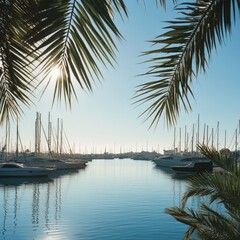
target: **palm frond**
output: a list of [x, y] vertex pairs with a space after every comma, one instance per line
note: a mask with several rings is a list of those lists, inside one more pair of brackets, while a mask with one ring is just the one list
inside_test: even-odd
[[46, 79], [50, 82], [49, 74], [54, 66], [58, 66], [61, 73], [56, 80], [54, 99], [58, 98], [61, 99], [63, 95], [66, 102], [71, 106], [72, 95], [76, 97], [76, 91], [74, 87], [74, 80], [76, 80], [82, 89], [92, 91], [92, 85], [96, 80], [102, 78], [100, 64], [104, 65], [109, 64], [113, 66], [113, 62], [115, 58], [115, 52], [117, 48], [115, 44], [114, 38], [122, 39], [122, 37], [114, 23], [113, 19], [116, 12], [120, 14], [120, 16], [127, 15], [127, 10], [123, 0], [105, 0], [101, 1], [89, 0], [62, 1], [62, 0], [53, 1], [44, 0], [40, 2], [39, 9], [34, 22], [34, 26], [27, 39], [28, 42], [37, 46], [36, 50], [42, 51], [38, 58], [41, 60], [41, 73], [43, 74], [42, 81]]
[[215, 148], [211, 148], [205, 145], [199, 144], [198, 147], [201, 153], [209, 159], [210, 159], [218, 166], [235, 175], [239, 175], [240, 174], [240, 170], [237, 163], [237, 158], [235, 154], [235, 153], [230, 152], [230, 150], [228, 149], [222, 149], [219, 151], [218, 152]]
[[167, 209], [164, 211], [172, 216], [178, 221], [184, 224], [189, 226], [188, 230], [185, 233], [184, 239], [189, 239], [195, 231], [200, 238], [200, 239], [211, 240], [238, 239], [240, 235], [238, 223], [234, 218], [230, 217], [225, 214], [221, 214], [212, 209], [205, 204], [201, 204], [199, 211], [196, 211], [192, 209], [188, 208], [185, 210], [182, 208], [176, 207]]
[[240, 203], [238, 200], [240, 196], [240, 178], [229, 174], [203, 174], [203, 175], [192, 177], [189, 183], [182, 199], [183, 208], [190, 197], [197, 196], [199, 197], [206, 196], [209, 198], [210, 203], [217, 202], [222, 203], [226, 209], [227, 209], [231, 212], [235, 209], [240, 209]]
[[152, 64], [150, 70], [142, 75], [156, 78], [157, 80], [147, 82], [138, 86], [135, 97], [136, 103], [147, 103], [151, 105], [143, 113], [145, 120], [151, 119], [150, 127], [154, 124], [158, 123], [160, 116], [164, 115], [168, 126], [175, 123], [179, 115], [181, 107], [184, 107], [185, 111], [191, 111], [190, 97], [194, 99], [193, 93], [191, 90], [191, 85], [194, 77], [197, 77], [200, 70], [205, 71], [208, 64], [208, 60], [211, 56], [212, 50], [217, 47], [217, 43], [222, 44], [225, 37], [229, 34], [237, 12], [236, 3], [240, 8], [240, 2], [236, 0], [221, 1], [205, 0], [188, 3], [184, 3], [177, 6], [176, 9], [181, 16], [172, 21], [168, 21], [169, 26], [165, 27], [166, 31], [155, 39], [151, 41], [157, 48], [155, 50], [143, 52], [143, 56], [152, 57], [146, 62]]
[[[168, 209], [166, 209], [166, 212], [171, 215], [177, 220], [189, 226], [189, 227], [185, 234], [185, 239], [189, 239], [194, 231], [202, 239], [236, 239], [240, 238], [240, 230], [239, 226], [240, 218], [240, 204], [239, 200], [240, 196], [240, 180], [239, 167], [236, 163], [236, 159], [232, 152], [227, 149], [223, 149], [219, 151], [213, 148], [210, 148], [204, 145], [199, 144], [199, 148], [202, 154], [223, 168], [227, 170], [224, 174], [215, 174], [205, 173], [201, 175], [196, 175], [190, 178], [184, 194], [182, 198], [182, 204], [181, 208], [176, 207]], [[186, 208], [187, 201], [193, 197], [200, 198], [200, 206], [195, 209], [191, 208]]]
[[0, 40], [0, 123], [1, 125], [6, 118], [6, 116], [11, 116], [14, 120], [21, 115], [22, 109], [21, 111], [22, 104], [28, 106], [31, 101], [29, 97], [31, 93], [33, 85], [33, 79], [31, 75], [32, 69], [29, 60], [26, 56], [30, 54], [31, 50], [31, 47], [25, 43], [22, 39], [27, 30], [27, 25], [23, 17], [25, 13], [26, 6], [24, 1], [19, 0], [12, 3], [8, 1], [2, 1], [0, 8], [0, 33], [1, 31]]
[[[155, 0], [157, 6], [165, 7], [163, 8], [166, 9], [167, 1], [165, 0]], [[172, 1], [175, 5], [178, 1], [179, 0], [172, 0]], [[146, 4], [146, 2], [149, 2], [149, 0], [145, 1], [147, 0], [142, 0], [143, 3]], [[139, 2], [139, 0], [136, 1]]]
[[[155, 0], [157, 5], [164, 6], [162, 7], [166, 8], [167, 1], [165, 0]], [[175, 5], [178, 1], [179, 0], [172, 0], [172, 1]]]

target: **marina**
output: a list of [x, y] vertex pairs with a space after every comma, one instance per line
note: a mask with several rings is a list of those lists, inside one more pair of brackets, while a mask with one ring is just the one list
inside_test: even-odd
[[240, 239], [240, 133], [238, 64], [239, 38], [239, 26], [240, 1], [229, 0], [223, 1], [168, 1], [164, 0], [148, 1], [101, 0], [97, 1], [41, 1], [1, 1], [0, 86], [0, 240], [158, 240], [199, 239], [235, 240]]
[[170, 216], [164, 212], [165, 208], [179, 205], [184, 192], [187, 180], [175, 178], [174, 172], [169, 169], [156, 167], [152, 161], [138, 161], [130, 159], [99, 159], [90, 161], [84, 169], [55, 171], [46, 178], [15, 178], [0, 178], [0, 204], [1, 224], [0, 239], [4, 240], [13, 239], [23, 240], [28, 239], [56, 239], [60, 240], [71, 239], [75, 240], [82, 239], [87, 240], [100, 239], [113, 240], [128, 239], [132, 240], [143, 239], [153, 240], [158, 239], [181, 239], [186, 228], [183, 224], [177, 222]]

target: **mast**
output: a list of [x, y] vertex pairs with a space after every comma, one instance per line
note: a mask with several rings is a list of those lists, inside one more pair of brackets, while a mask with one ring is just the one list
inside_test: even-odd
[[226, 130], [225, 128], [225, 132], [224, 143], [224, 148], [226, 148]]
[[199, 143], [199, 139], [200, 133], [199, 134], [200, 130], [199, 131], [200, 127], [200, 114], [198, 114], [198, 126], [197, 133], [196, 146], [196, 152], [198, 152], [198, 147], [197, 147]]
[[41, 114], [37, 112], [36, 114], [35, 127], [35, 154], [40, 153], [40, 147], [41, 131]]
[[18, 120], [17, 118], [17, 123], [16, 136], [16, 158], [18, 161], [18, 152], [19, 154], [18, 145], [19, 131], [18, 130]]
[[37, 132], [38, 124], [37, 126], [38, 120], [38, 113], [36, 113], [35, 126], [35, 155], [37, 152], [37, 141], [38, 137], [37, 139], [37, 134], [38, 130]]
[[209, 141], [209, 135], [208, 137], [209, 133], [209, 126], [207, 124], [207, 134], [206, 132], [207, 145], [208, 147]]
[[191, 145], [192, 149], [191, 150], [193, 154], [193, 150], [194, 140], [194, 125], [193, 123], [193, 127], [192, 138], [192, 147]]
[[181, 154], [181, 127], [179, 130], [179, 151]]
[[51, 154], [51, 137], [52, 129], [52, 125], [50, 117], [50, 113], [49, 111], [48, 120], [48, 141], [47, 139], [48, 143], [48, 148]]
[[212, 127], [212, 147], [213, 149], [214, 141], [214, 135], [213, 137], [214, 133], [214, 129]]
[[40, 153], [41, 138], [41, 113], [39, 113], [38, 126], [38, 153]]
[[236, 128], [235, 141], [235, 149], [237, 155], [237, 144], [238, 146], [237, 141], [237, 128]]
[[9, 116], [7, 113], [6, 124], [6, 130], [5, 145], [3, 149], [3, 151], [6, 151], [6, 159], [8, 159], [8, 154], [10, 147], [9, 148], [10, 142], [10, 127]]
[[187, 133], [187, 127], [185, 124], [185, 129], [184, 142], [184, 151], [187, 152], [187, 137], [186, 139]]
[[203, 146], [205, 143], [205, 132], [206, 124], [204, 124], [203, 137]]
[[174, 138], [173, 149], [175, 154], [176, 152], [176, 145], [174, 144], [176, 144], [175, 140], [176, 142], [175, 137], [176, 139], [176, 127], [174, 127]]
[[62, 150], [63, 140], [63, 119], [61, 119], [61, 123], [60, 136], [60, 154], [62, 154]]
[[56, 152], [58, 155], [59, 151], [59, 117], [57, 120], [57, 144], [56, 149], [57, 147]]

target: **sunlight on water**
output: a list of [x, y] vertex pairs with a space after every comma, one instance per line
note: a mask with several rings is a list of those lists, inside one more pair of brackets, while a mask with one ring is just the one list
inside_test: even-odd
[[42, 178], [33, 180], [21, 179], [17, 182], [10, 182], [11, 179], [0, 179], [0, 211], [1, 217], [0, 228], [0, 239], [6, 240], [11, 239], [26, 240], [30, 239], [43, 240], [56, 240], [77, 239], [89, 240], [102, 239], [106, 240], [139, 239], [182, 239], [185, 228], [182, 224], [178, 223], [170, 216], [164, 213], [165, 208], [180, 204], [181, 197], [184, 192], [186, 181], [173, 178], [173, 173], [166, 169], [157, 168], [151, 161], [136, 161], [128, 159], [94, 160], [88, 163], [87, 167], [78, 171], [58, 173], [46, 179]]

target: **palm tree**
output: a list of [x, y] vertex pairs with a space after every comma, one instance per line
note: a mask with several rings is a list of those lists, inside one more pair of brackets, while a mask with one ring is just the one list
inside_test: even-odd
[[[240, 239], [240, 167], [237, 165], [236, 156], [229, 151], [224, 150], [219, 152], [215, 149], [211, 149], [205, 146], [201, 145], [199, 147], [202, 153], [226, 171], [224, 174], [203, 174], [192, 178], [189, 183], [186, 191], [182, 199], [182, 206], [166, 209], [166, 212], [171, 215], [177, 220], [189, 226], [189, 227], [185, 234], [184, 239], [190, 239], [194, 232], [200, 239], [209, 240], [217, 239], [220, 240], [227, 240]], [[199, 197], [201, 200], [200, 208], [196, 210], [192, 208], [186, 208], [186, 201], [192, 197]], [[206, 197], [208, 200], [206, 203]], [[200, 197], [205, 197], [204, 199]]]

